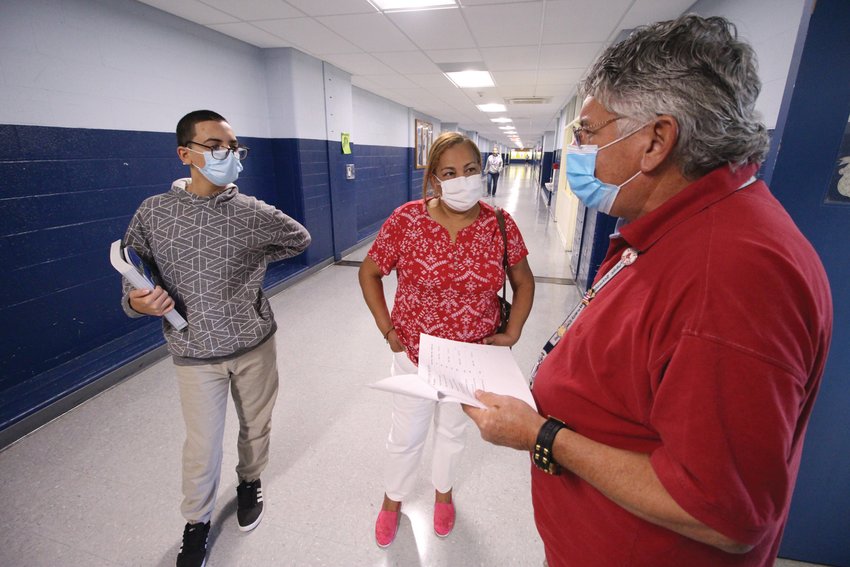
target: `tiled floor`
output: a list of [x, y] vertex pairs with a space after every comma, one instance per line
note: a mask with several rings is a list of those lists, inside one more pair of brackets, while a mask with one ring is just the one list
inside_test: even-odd
[[[433, 490], [422, 474], [416, 493], [404, 506], [399, 537], [386, 551], [373, 544], [373, 524], [382, 499], [381, 468], [390, 415], [390, 395], [363, 386], [388, 374], [390, 355], [360, 295], [355, 266], [332, 265], [271, 298], [279, 327], [276, 337], [282, 386], [274, 414], [270, 464], [262, 479], [268, 509], [261, 525], [248, 535], [237, 531], [235, 516], [236, 418], [231, 406], [227, 422], [222, 481], [210, 539], [207, 566], [538, 566], [543, 562], [542, 546], [534, 527], [529, 492], [528, 456], [483, 443], [471, 427], [456, 489], [457, 529], [445, 540], [438, 539], [431, 528]], [[127, 566], [174, 565], [184, 521], [180, 515], [180, 457], [183, 427], [171, 362], [167, 358], [80, 406], [0, 453], [0, 526], [0, 566]], [[548, 211], [536, 189], [533, 168], [518, 164], [505, 170], [495, 202], [515, 216], [531, 252], [529, 261], [536, 277], [568, 278], [568, 254], [563, 250]], [[577, 296], [574, 286], [538, 282], [534, 309], [514, 353], [521, 368], [530, 369], [538, 351]], [[345, 258], [355, 262], [364, 258], [368, 243]], [[393, 278], [385, 279], [388, 299], [395, 289]], [[778, 560], [777, 567], [803, 566], [807, 564]]]

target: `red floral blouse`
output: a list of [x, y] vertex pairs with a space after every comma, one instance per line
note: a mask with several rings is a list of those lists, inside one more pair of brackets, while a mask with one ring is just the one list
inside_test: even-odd
[[[480, 214], [472, 224], [458, 232], [455, 242], [451, 242], [448, 231], [428, 215], [423, 199], [407, 203], [396, 209], [383, 225], [368, 254], [386, 276], [396, 268], [398, 284], [391, 316], [397, 334], [411, 361], [418, 365], [419, 333], [460, 341], [476, 343], [495, 332], [499, 322], [497, 292], [501, 290], [504, 278], [502, 260], [504, 247], [494, 208], [480, 201]], [[503, 212], [508, 242], [508, 262], [512, 266], [527, 256], [528, 252], [518, 228], [509, 214]]]

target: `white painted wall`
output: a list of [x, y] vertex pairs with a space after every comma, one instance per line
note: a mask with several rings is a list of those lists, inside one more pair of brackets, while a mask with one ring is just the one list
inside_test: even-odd
[[263, 56], [265, 77], [267, 82], [267, 96], [269, 135], [276, 138], [326, 139], [327, 126], [325, 112], [323, 63], [318, 59], [291, 48], [264, 49]]
[[760, 113], [765, 126], [769, 129], [775, 129], [782, 97], [784, 92], [805, 0], [699, 0], [689, 10], [702, 16], [722, 16], [735, 23], [740, 38], [748, 42], [755, 50], [759, 65], [759, 75], [762, 82], [762, 90], [755, 107]]
[[353, 107], [351, 78], [350, 74], [324, 61], [323, 66], [325, 115], [327, 124], [326, 139], [336, 141], [341, 141], [341, 133], [346, 132], [350, 133], [353, 125], [352, 118]]
[[172, 131], [180, 117], [191, 110], [209, 108], [218, 111], [231, 121], [239, 135], [266, 137], [270, 136], [264, 67], [260, 49], [131, 0], [1, 0], [0, 5], [0, 123], [10, 124], [150, 131]]
[[397, 147], [408, 147], [408, 136], [410, 127], [408, 123], [408, 108], [372, 93], [357, 87], [352, 87], [352, 104], [353, 110], [352, 143], [364, 145], [375, 145]]

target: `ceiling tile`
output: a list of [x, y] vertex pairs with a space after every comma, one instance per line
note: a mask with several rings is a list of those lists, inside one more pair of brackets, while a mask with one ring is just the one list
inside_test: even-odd
[[462, 17], [459, 9], [442, 9], [413, 12], [400, 12], [388, 14], [389, 18], [421, 49], [441, 49], [474, 48], [475, 44], [471, 33]]
[[420, 51], [404, 51], [400, 52], [381, 53], [377, 52], [372, 55], [396, 71], [401, 73], [410, 74], [440, 73], [439, 68], [426, 56]]
[[534, 45], [539, 44], [543, 9], [543, 3], [518, 3], [510, 4], [491, 5], [464, 9], [466, 20], [476, 39], [479, 47], [527, 45]]
[[338, 54], [328, 54], [323, 57], [326, 61], [353, 75], [377, 75], [394, 74], [393, 70], [367, 53], [340, 53]]
[[283, 38], [302, 50], [315, 55], [320, 55], [336, 53], [355, 53], [361, 50], [312, 18], [295, 18], [291, 19], [270, 20], [254, 22], [254, 25]]
[[239, 19], [211, 7], [197, 0], [140, 0], [145, 4], [149, 5], [187, 20], [203, 25], [225, 23], [234, 23], [239, 21]]
[[481, 52], [477, 49], [437, 49], [426, 51], [427, 56], [435, 63], [439, 64], [446, 63], [458, 63], [482, 61]]
[[572, 94], [575, 88], [575, 83], [571, 84], [545, 85], [538, 85], [534, 87], [534, 92], [533, 96], [538, 97], [550, 97], [554, 100], [558, 98], [562, 98]]
[[536, 68], [538, 57], [538, 45], [532, 46], [481, 48], [483, 60], [491, 72], [496, 71], [505, 71], [520, 70], [532, 68]]
[[536, 83], [538, 73], [534, 70], [523, 70], [521, 71], [496, 71], [492, 73], [495, 83], [500, 87], [504, 87], [520, 85], [530, 85]]
[[569, 85], [578, 83], [583, 77], [586, 71], [586, 68], [551, 68], [539, 73], [537, 84], [545, 86], [550, 85]]
[[341, 15], [346, 14], [375, 13], [378, 11], [366, 0], [285, 0], [290, 4], [307, 14], [311, 16]]
[[409, 79], [398, 73], [393, 73], [391, 74], [384, 74], [376, 75], [364, 74], [365, 78], [382, 88], [387, 89], [414, 89], [417, 85]]
[[415, 45], [384, 15], [380, 13], [322, 17], [316, 19], [365, 51], [405, 51], [417, 49]]
[[281, 0], [240, 0], [236, 2], [233, 0], [204, 0], [204, 3], [209, 5], [221, 11], [229, 14], [243, 21], [303, 17], [305, 14]]
[[603, 42], [610, 41], [619, 31], [618, 23], [626, 12], [633, 0], [607, 0], [603, 2], [596, 0], [571, 0], [566, 2], [547, 2], [545, 10], [542, 39], [543, 43], [590, 42]]
[[693, 0], [637, 0], [629, 10], [620, 24], [620, 29], [632, 29], [641, 25], [649, 24], [661, 20], [673, 19], [684, 13], [694, 4]]
[[543, 0], [460, 0], [460, 3], [464, 6], [470, 6], [486, 4], [500, 4], [517, 3], [521, 2], [526, 3], [534, 3], [541, 4]]
[[578, 68], [585, 69], [591, 64], [602, 51], [606, 44], [602, 43], [571, 43], [569, 44], [553, 44], [543, 45], [540, 47], [539, 66], [541, 70], [555, 68]]
[[426, 88], [439, 87], [448, 87], [455, 88], [446, 76], [440, 73], [432, 74], [408, 74], [407, 77], [415, 83]]
[[292, 45], [280, 38], [249, 23], [239, 22], [241, 23], [215, 24], [209, 24], [210, 28], [255, 46], [263, 48], [289, 47]]

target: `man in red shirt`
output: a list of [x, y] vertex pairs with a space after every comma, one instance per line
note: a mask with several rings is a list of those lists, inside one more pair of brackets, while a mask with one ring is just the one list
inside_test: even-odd
[[536, 521], [550, 566], [773, 566], [787, 517], [807, 425], [822, 374], [832, 332], [832, 307], [828, 281], [816, 253], [763, 182], [753, 177], [769, 146], [765, 127], [753, 116], [760, 85], [751, 48], [736, 38], [734, 27], [724, 19], [688, 16], [640, 29], [601, 55], [581, 87], [586, 97], [567, 157], [568, 182], [584, 204], [622, 218], [593, 288], [543, 350], [533, 389], [540, 413], [514, 398], [480, 393], [488, 409], [465, 408], [487, 441], [532, 452], [532, 494]]

